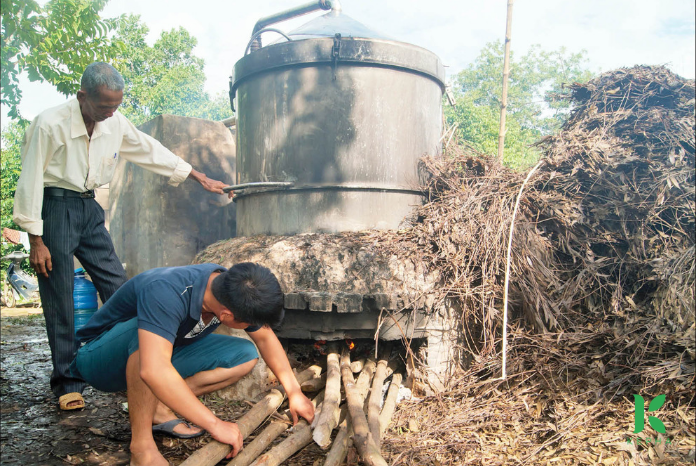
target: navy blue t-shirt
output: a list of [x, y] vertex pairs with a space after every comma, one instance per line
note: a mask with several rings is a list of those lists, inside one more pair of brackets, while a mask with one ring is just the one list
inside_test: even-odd
[[[189, 266], [157, 268], [141, 273], [125, 283], [93, 316], [76, 334], [79, 341], [86, 342], [93, 340], [119, 323], [138, 317], [138, 329], [147, 330], [164, 338], [175, 346], [185, 345], [205, 336], [215, 330], [220, 324], [211, 325], [194, 338], [184, 338], [199, 322], [202, 311], [203, 298], [209, 277], [214, 272], [225, 272], [225, 268], [216, 264], [202, 264]], [[252, 333], [260, 327], [250, 326], [245, 330]]]

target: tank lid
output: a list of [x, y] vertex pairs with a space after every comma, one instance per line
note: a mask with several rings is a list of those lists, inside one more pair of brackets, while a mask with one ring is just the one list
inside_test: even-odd
[[360, 38], [352, 37], [346, 38], [340, 37], [321, 37], [304, 40], [295, 40], [269, 45], [243, 57], [235, 64], [234, 75], [230, 80], [230, 96], [233, 97], [238, 86], [245, 80], [257, 74], [292, 67], [313, 65], [318, 66], [330, 66], [335, 69], [347, 65], [371, 66], [384, 67], [420, 74], [436, 81], [444, 92], [445, 75], [444, 68], [439, 58], [433, 53], [425, 49], [410, 44], [389, 40], [370, 38]]
[[[372, 39], [395, 40], [386, 35], [373, 30], [338, 10], [333, 10], [328, 13], [320, 16], [297, 28], [287, 34], [294, 40], [299, 40], [326, 37], [333, 37], [337, 34], [341, 34], [342, 37], [363, 38]], [[281, 38], [273, 43], [281, 42], [285, 40]]]

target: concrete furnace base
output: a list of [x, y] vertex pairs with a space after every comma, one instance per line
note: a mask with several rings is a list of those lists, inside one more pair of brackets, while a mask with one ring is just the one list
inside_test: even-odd
[[427, 379], [435, 388], [441, 388], [449, 375], [456, 357], [457, 338], [453, 316], [458, 314], [449, 302], [434, 302], [432, 291], [439, 285], [439, 274], [425, 269], [396, 255], [384, 256], [374, 244], [370, 245], [370, 233], [342, 233], [338, 234], [306, 234], [290, 236], [262, 236], [235, 238], [217, 243], [207, 248], [195, 258], [195, 263], [212, 262], [228, 267], [241, 262], [256, 262], [268, 267], [278, 278], [285, 293], [286, 317], [281, 329], [276, 332], [280, 338], [321, 340], [366, 339], [398, 340], [427, 339], [426, 365]]

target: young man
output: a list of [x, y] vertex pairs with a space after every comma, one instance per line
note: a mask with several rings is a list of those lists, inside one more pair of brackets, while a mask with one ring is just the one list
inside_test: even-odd
[[126, 280], [126, 275], [104, 224], [104, 213], [94, 198], [94, 189], [111, 181], [119, 156], [153, 172], [169, 178], [169, 184], [175, 186], [188, 178], [194, 179], [210, 192], [221, 194], [224, 183], [211, 179], [168, 150], [156, 140], [138, 130], [117, 110], [123, 99], [124, 80], [118, 71], [108, 63], [96, 62], [85, 68], [77, 98], [38, 114], [26, 132], [22, 147], [22, 171], [16, 188], [13, 221], [28, 233], [31, 247], [30, 262], [37, 273], [53, 366], [50, 383], [62, 410], [83, 408], [84, 381], [70, 376], [68, 369], [78, 347], [74, 332], [73, 279], [73, 255], [77, 257], [90, 275], [104, 303]]
[[208, 264], [154, 269], [138, 275], [127, 282], [104, 304], [78, 333], [78, 338], [84, 342], [71, 366], [72, 371], [97, 389], [109, 392], [127, 390], [132, 436], [131, 446], [131, 466], [166, 466], [169, 462], [159, 453], [153, 438], [153, 430], [168, 430], [171, 435], [186, 437], [196, 436], [201, 431], [176, 418], [175, 412], [207, 431], [217, 440], [231, 445], [234, 457], [242, 447], [242, 436], [236, 424], [220, 420], [198, 400], [198, 396], [229, 386], [250, 372], [258, 359], [256, 348], [248, 340], [211, 333], [221, 323], [231, 328], [246, 330], [266, 362], [286, 391], [293, 420], [297, 423], [299, 415], [311, 423], [315, 409], [301, 391], [282, 346], [270, 327], [280, 324], [283, 317], [283, 294], [276, 278], [267, 268], [254, 263], [240, 263], [227, 270], [215, 264]]

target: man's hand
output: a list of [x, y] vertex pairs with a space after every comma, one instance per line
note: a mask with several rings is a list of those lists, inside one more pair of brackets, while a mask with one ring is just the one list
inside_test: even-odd
[[304, 418], [311, 425], [314, 418], [314, 407], [312, 403], [301, 391], [288, 396], [289, 409], [294, 425], [298, 423], [300, 417]]
[[48, 279], [48, 272], [52, 271], [52, 260], [50, 252], [43, 242], [42, 237], [30, 234], [29, 233], [30, 247], [30, 264], [37, 274], [41, 274]]
[[249, 337], [253, 340], [259, 350], [261, 356], [271, 370], [276, 376], [287, 393], [289, 404], [289, 408], [294, 424], [297, 424], [299, 417], [303, 417], [311, 424], [314, 418], [314, 407], [310, 400], [303, 394], [291, 367], [286, 353], [272, 329], [265, 326], [253, 332], [248, 333]]
[[[203, 188], [210, 192], [218, 194], [224, 194], [222, 189], [228, 185], [224, 183], [210, 178], [209, 178], [203, 173], [199, 172], [194, 169], [192, 169], [188, 177], [193, 179], [200, 183]], [[235, 194], [232, 192], [228, 193], [228, 197], [231, 198]]]
[[243, 443], [243, 436], [236, 423], [232, 423], [218, 420], [214, 428], [207, 428], [208, 431], [214, 439], [222, 443], [229, 444], [232, 448], [232, 452], [226, 456], [227, 459], [234, 457], [241, 451]]

